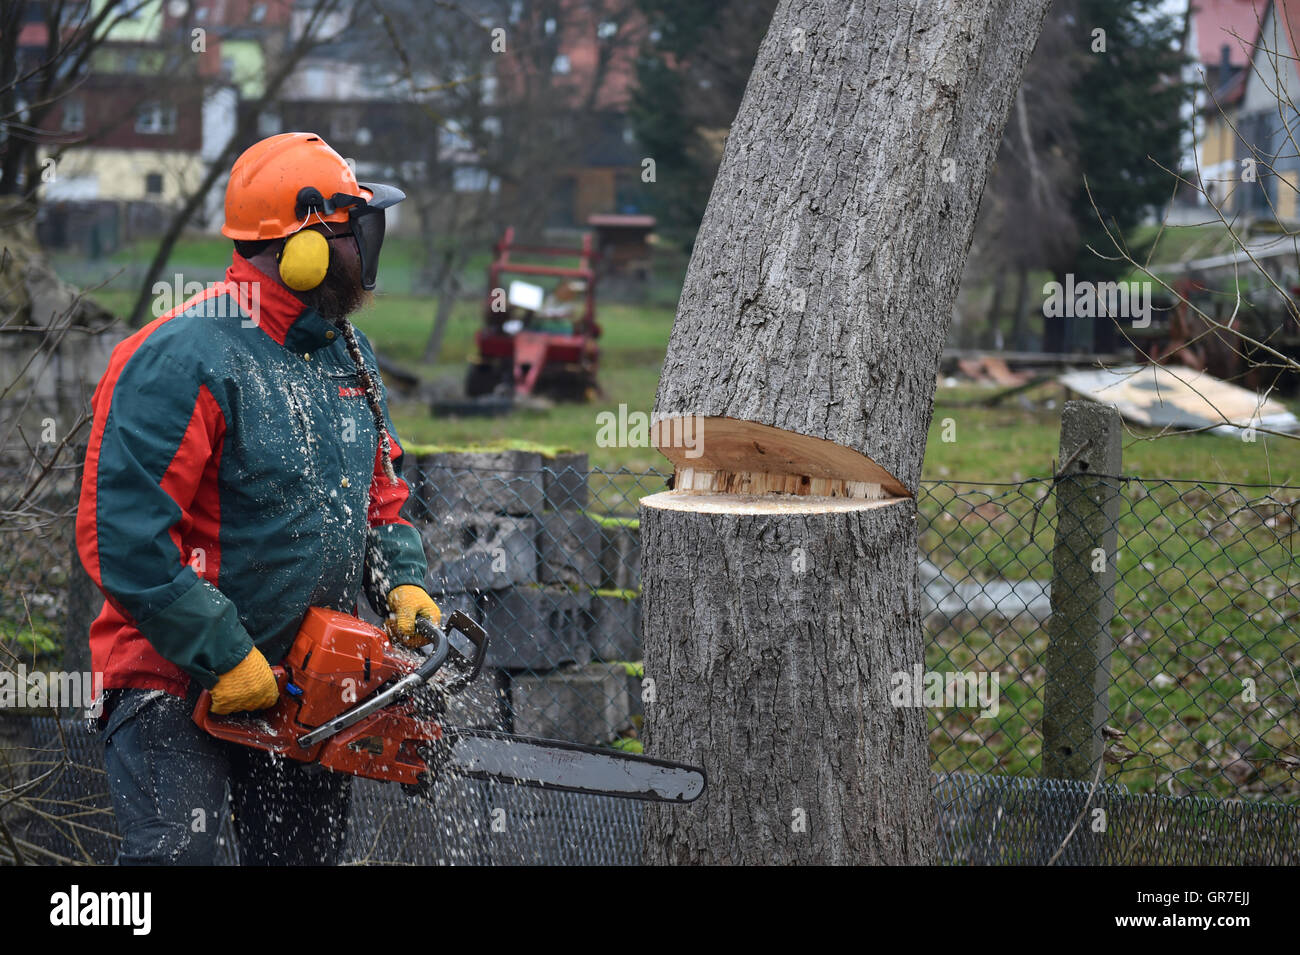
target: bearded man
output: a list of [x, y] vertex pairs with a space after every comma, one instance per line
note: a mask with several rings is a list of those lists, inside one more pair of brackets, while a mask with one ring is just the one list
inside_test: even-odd
[[173, 309], [117, 346], [97, 390], [77, 520], [78, 552], [106, 601], [89, 634], [93, 668], [105, 676], [100, 724], [123, 864], [212, 864], [229, 792], [242, 862], [253, 864], [332, 864], [338, 862], [346, 833], [351, 779], [210, 737], [190, 719], [199, 691], [211, 690], [213, 713], [255, 711], [275, 704], [279, 691], [272, 667], [285, 656], [309, 606], [354, 612], [360, 594], [386, 619], [391, 639], [417, 647], [416, 615], [440, 621], [439, 609], [423, 588], [427, 567], [417, 531], [398, 515], [410, 491], [396, 471], [403, 450], [391, 425], [372, 347], [346, 317], [366, 302], [375, 282], [387, 208], [405, 197], [393, 186], [358, 183], [347, 163], [317, 135], [298, 132], [269, 137], [243, 152], [230, 171], [222, 233], [236, 244], [224, 282]]

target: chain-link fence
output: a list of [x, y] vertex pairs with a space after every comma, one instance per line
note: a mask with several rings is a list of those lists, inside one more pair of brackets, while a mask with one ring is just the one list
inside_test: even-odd
[[34, 456], [31, 467], [0, 467], [0, 668], [8, 668], [21, 659], [60, 659], [65, 637], [63, 630], [68, 621], [67, 595], [74, 545], [75, 467], [62, 466], [44, 472], [41, 459]]
[[[1295, 553], [1300, 490], [1095, 475], [1004, 484], [925, 482], [918, 496], [920, 546], [919, 583], [927, 642], [922, 682], [935, 679], [938, 701], [928, 708], [943, 859], [957, 862], [1288, 861], [1296, 827], [1298, 592], [1300, 570]], [[486, 625], [493, 649], [484, 676], [450, 716], [459, 723], [638, 751], [641, 709], [639, 498], [665, 488], [666, 473], [590, 470], [584, 456], [510, 452], [428, 454], [406, 473], [414, 493], [406, 514], [421, 530], [430, 567], [428, 587], [445, 609], [464, 609]], [[414, 804], [396, 787], [359, 783], [350, 858], [357, 861], [637, 861], [639, 805], [460, 781], [439, 805]], [[84, 635], [90, 615], [68, 607], [72, 519], [52, 497], [39, 528], [7, 526], [0, 561], [6, 643], [35, 665], [57, 659], [61, 633]], [[67, 830], [113, 842], [96, 747], [77, 740], [79, 760], [28, 760], [23, 801], [70, 852]], [[1087, 773], [1050, 781], [1052, 745], [1096, 738]], [[1078, 623], [1082, 587], [1071, 571], [1111, 582], [1099, 601], [1105, 639]], [[1107, 812], [1114, 838], [1091, 849], [1086, 825], [1060, 855], [1056, 850], [1086, 809]], [[490, 809], [504, 807], [519, 824], [489, 838]], [[966, 683], [996, 690], [991, 697], [953, 701], [950, 691]], [[49, 723], [39, 744], [54, 751], [75, 741]], [[0, 741], [6, 759], [23, 749]]]
[[[994, 673], [1001, 679], [997, 715], [981, 719], [974, 710], [930, 709], [935, 770], [1016, 775], [1043, 775], [1045, 718], [1054, 679], [1090, 691], [1065, 717], [1102, 723], [1104, 779], [1143, 793], [1292, 801], [1299, 797], [1300, 727], [1296, 666], [1300, 661], [1300, 566], [1296, 558], [1300, 488], [1272, 488], [1128, 477], [1087, 479], [1116, 498], [1112, 548], [1061, 549], [1061, 488], [1046, 480], [1003, 485], [925, 484], [919, 496], [922, 591], [927, 633], [926, 670], [945, 674]], [[1052, 577], [1069, 580], [1070, 563], [1093, 576], [1110, 562], [1114, 562], [1113, 611], [1106, 619], [1110, 640], [1098, 685], [1089, 654], [1052, 664]], [[1069, 625], [1068, 604], [1061, 595], [1056, 622]]]

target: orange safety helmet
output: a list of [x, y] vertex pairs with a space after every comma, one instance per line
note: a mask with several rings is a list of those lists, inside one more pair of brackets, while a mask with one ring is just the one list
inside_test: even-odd
[[[324, 196], [342, 193], [366, 198], [346, 161], [317, 135], [304, 132], [290, 132], [271, 136], [253, 145], [240, 155], [232, 167], [225, 196], [225, 222], [220, 232], [231, 239], [250, 241], [283, 238], [301, 229], [305, 223], [296, 210], [300, 189], [313, 186]], [[327, 222], [347, 222], [347, 209], [341, 209], [320, 218]]]
[[[405, 198], [404, 192], [392, 186], [358, 182], [348, 163], [316, 134], [301, 131], [274, 135], [251, 146], [234, 162], [227, 186], [222, 235], [235, 240], [256, 241], [289, 237], [302, 231], [309, 222], [350, 223], [358, 245], [364, 288], [373, 289], [385, 227], [383, 210]], [[313, 286], [324, 274], [327, 253], [317, 247], [312, 251], [318, 260], [303, 283], [289, 283], [299, 291]]]

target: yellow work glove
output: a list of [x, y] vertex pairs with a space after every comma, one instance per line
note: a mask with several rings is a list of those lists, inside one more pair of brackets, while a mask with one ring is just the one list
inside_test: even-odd
[[435, 602], [421, 586], [407, 584], [395, 587], [387, 596], [389, 611], [386, 622], [386, 628], [391, 640], [409, 648], [415, 648], [430, 642], [415, 631], [416, 617], [421, 615], [430, 619], [435, 626], [439, 624], [442, 614]]
[[255, 646], [246, 657], [232, 669], [219, 676], [218, 682], [211, 690], [211, 713], [219, 715], [240, 711], [260, 710], [274, 705], [279, 697], [279, 690], [275, 675], [262, 653]]

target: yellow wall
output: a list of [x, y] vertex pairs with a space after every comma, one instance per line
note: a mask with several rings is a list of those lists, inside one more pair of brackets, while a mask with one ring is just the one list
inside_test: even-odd
[[[197, 155], [188, 152], [161, 150], [93, 149], [67, 150], [54, 168], [57, 179], [63, 181], [93, 177], [97, 184], [97, 192], [94, 198], [123, 201], [136, 200], [171, 203], [181, 201], [197, 187], [204, 173], [203, 163]], [[146, 192], [146, 175], [154, 172], [162, 174], [162, 193]], [[42, 185], [42, 193], [48, 192], [48, 186]]]
[[1298, 178], [1295, 170], [1278, 173], [1279, 181], [1277, 185], [1277, 194], [1276, 211], [1279, 219], [1292, 220], [1296, 219]]
[[1215, 115], [1207, 119], [1202, 140], [1202, 167], [1208, 167], [1234, 158], [1236, 136], [1222, 117]]

